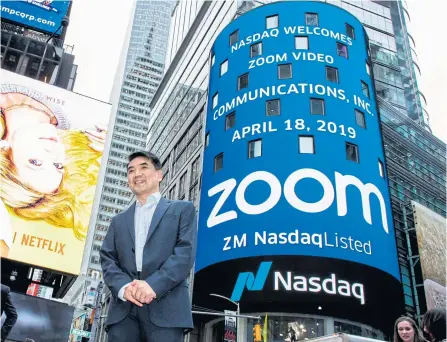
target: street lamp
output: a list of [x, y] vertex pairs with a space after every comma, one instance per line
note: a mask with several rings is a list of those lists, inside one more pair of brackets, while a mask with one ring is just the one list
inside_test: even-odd
[[54, 31], [46, 41], [45, 44], [45, 46], [42, 58], [40, 63], [39, 66], [37, 78], [38, 79], [41, 73], [41, 69], [43, 65], [46, 54], [48, 48], [48, 44], [49, 42], [55, 35], [59, 30], [62, 27], [66, 28], [69, 24], [69, 18], [68, 16], [64, 16], [61, 21], [61, 23], [59, 27]]
[[[239, 302], [234, 301], [229, 298], [222, 295], [211, 293], [210, 296], [212, 296], [224, 299], [228, 301], [237, 306], [237, 313], [236, 322], [237, 330], [235, 331], [239, 332], [240, 321], [239, 319], [240, 309]], [[236, 336], [236, 340], [238, 340], [237, 338]]]
[[226, 297], [218, 294], [211, 293], [210, 296], [218, 297], [226, 300], [232, 303], [237, 306], [237, 315], [241, 314], [240, 313], [240, 311], [239, 302], [234, 301], [229, 298]]

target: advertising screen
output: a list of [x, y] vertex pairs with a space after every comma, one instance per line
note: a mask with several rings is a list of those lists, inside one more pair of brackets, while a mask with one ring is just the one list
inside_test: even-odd
[[[54, 33], [59, 28], [62, 19], [67, 13], [69, 7], [70, 1], [36, 0], [10, 0], [8, 1], [2, 1], [0, 5], [1, 7], [1, 18], [9, 20], [19, 25], [29, 27], [35, 30], [47, 33]], [[56, 33], [60, 35], [61, 31], [60, 29]]]
[[[313, 313], [347, 318], [380, 327], [388, 327], [401, 307], [400, 278], [381, 134], [366, 35], [361, 23], [351, 14], [335, 6], [318, 2], [278, 2], [259, 7], [237, 18], [220, 33], [212, 48], [206, 132], [199, 221], [198, 246], [194, 290], [199, 302], [201, 292], [221, 294], [241, 303], [244, 310]], [[394, 309], [382, 315], [384, 303]]]
[[412, 202], [418, 244], [419, 254], [424, 282], [424, 287], [427, 305], [427, 311], [434, 308], [445, 309], [446, 305], [446, 247], [446, 222], [445, 218], [420, 204], [416, 202]]
[[[10, 292], [11, 300], [16, 310], [18, 318], [16, 323], [8, 336], [8, 340], [15, 341], [24, 341], [28, 338], [36, 342], [64, 342], [68, 341], [73, 316], [74, 308], [67, 305], [67, 304], [54, 301]], [[6, 316], [2, 315], [2, 325]]]
[[105, 140], [111, 111], [111, 105], [13, 73], [1, 70], [0, 105], [1, 110], [0, 131], [0, 183], [0, 205], [2, 256], [16, 261], [73, 274], [79, 273]]

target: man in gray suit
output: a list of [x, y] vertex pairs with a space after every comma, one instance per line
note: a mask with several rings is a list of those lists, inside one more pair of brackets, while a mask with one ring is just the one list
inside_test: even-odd
[[179, 342], [183, 340], [184, 331], [193, 328], [190, 299], [187, 278], [195, 260], [197, 229], [197, 222], [195, 208], [191, 202], [181, 201], [171, 201], [161, 197], [159, 190], [159, 184], [162, 179], [161, 165], [159, 159], [152, 153], [142, 151], [133, 153], [129, 156], [128, 171], [128, 183], [137, 200], [130, 208], [113, 218], [100, 252], [104, 280], [113, 295], [106, 322], [108, 329], [108, 341], [118, 341]]

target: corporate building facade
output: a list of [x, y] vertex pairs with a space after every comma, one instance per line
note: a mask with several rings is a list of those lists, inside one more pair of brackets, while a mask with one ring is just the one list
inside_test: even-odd
[[[173, 12], [165, 76], [152, 101], [147, 148], [161, 157], [164, 174], [161, 191], [169, 198], [192, 200], [199, 211], [199, 249], [193, 285], [193, 308], [236, 309], [230, 302], [208, 295], [219, 294], [239, 302], [241, 313], [264, 317], [267, 313], [268, 341], [285, 336], [293, 328], [301, 340], [340, 331], [379, 338], [390, 333], [390, 322], [401, 312], [419, 319], [426, 309], [421, 270], [417, 266], [419, 258], [411, 200], [445, 217], [445, 145], [430, 133], [425, 101], [417, 85], [418, 69], [413, 40], [406, 26], [410, 19], [404, 2], [346, 1], [274, 3], [266, 5], [262, 2], [178, 2]], [[196, 329], [189, 337], [191, 341], [216, 341], [224, 335], [224, 318], [211, 319], [196, 314]], [[238, 320], [238, 340], [251, 340], [253, 320], [242, 318]], [[320, 249], [317, 235], [309, 234], [310, 247], [302, 235], [310, 225], [326, 239]], [[323, 281], [351, 284], [349, 289], [322, 287]], [[339, 275], [347, 266], [360, 269], [353, 278], [347, 273]], [[340, 237], [352, 238], [351, 247], [342, 248]], [[379, 292], [375, 278], [387, 284], [387, 292]], [[370, 245], [387, 244], [386, 256]], [[366, 228], [350, 232], [353, 223]], [[342, 182], [346, 197], [339, 197]], [[335, 241], [329, 241], [329, 234], [336, 234]], [[360, 272], [370, 279], [358, 279]]]

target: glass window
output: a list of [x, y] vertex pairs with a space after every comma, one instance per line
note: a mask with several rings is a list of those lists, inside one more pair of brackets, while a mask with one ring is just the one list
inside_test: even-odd
[[348, 58], [348, 49], [346, 45], [341, 43], [337, 42], [337, 55], [346, 58]]
[[221, 153], [217, 155], [214, 160], [214, 172], [217, 172], [223, 168], [223, 153]]
[[5, 55], [5, 56], [2, 68], [3, 68], [10, 71], [15, 72], [17, 68], [20, 58], [20, 53], [12, 50], [8, 50]]
[[179, 186], [179, 199], [183, 199], [185, 197], [186, 191], [185, 193], [186, 188], [186, 184], [187, 172], [183, 172], [185, 173], [180, 177]]
[[250, 46], [250, 56], [251, 58], [262, 55], [262, 42], [260, 42], [255, 44], [254, 44]]
[[217, 106], [218, 102], [218, 93], [217, 93], [213, 96], [212, 101], [212, 107], [213, 109]]
[[173, 200], [176, 199], [176, 185], [175, 185], [170, 189], [169, 194], [169, 199]]
[[346, 143], [346, 156], [347, 160], [353, 161], [357, 163], [359, 163], [359, 159], [358, 146], [354, 144], [348, 143]]
[[351, 38], [354, 39], [355, 39], [355, 33], [354, 28], [350, 25], [346, 23], [346, 35]]
[[31, 77], [32, 78], [36, 78], [37, 74], [38, 74], [39, 66], [41, 62], [41, 58], [33, 57], [32, 57], [28, 55], [25, 58], [26, 61], [27, 59], [27, 66], [25, 72], [25, 76]]
[[369, 76], [371, 73], [370, 66], [368, 62], [366, 62], [366, 71]]
[[283, 65], [278, 65], [278, 79], [287, 79], [292, 78], [292, 64], [281, 64]]
[[228, 70], [228, 59], [224, 61], [220, 66], [220, 76], [223, 76]]
[[308, 37], [306, 36], [296, 36], [295, 39], [295, 49], [306, 50], [310, 49], [309, 48], [308, 41]]
[[230, 33], [229, 41], [229, 45], [231, 46], [235, 44], [238, 40], [238, 30], [234, 31], [231, 35]]
[[310, 104], [311, 114], [314, 115], [325, 115], [325, 110], [324, 101], [323, 99], [311, 98], [310, 100]]
[[386, 178], [384, 176], [384, 168], [383, 164], [379, 159], [378, 161], [379, 173], [382, 178]]
[[262, 139], [256, 139], [258, 140], [249, 141], [248, 146], [248, 157], [249, 159], [259, 157], [262, 155]]
[[278, 15], [274, 15], [266, 18], [266, 29], [270, 29], [277, 28], [278, 26]]
[[228, 114], [225, 119], [225, 130], [227, 130], [235, 126], [236, 120], [236, 114], [237, 113], [233, 112], [229, 114]]
[[248, 73], [247, 73], [238, 77], [238, 85], [237, 89], [240, 90], [246, 88], [248, 88]]
[[337, 83], [339, 82], [338, 73], [338, 69], [333, 67], [326, 66], [326, 76], [327, 80], [333, 82]]
[[270, 100], [266, 101], [266, 115], [269, 116], [275, 116], [280, 115], [280, 100], [278, 99], [274, 99], [276, 100]]
[[304, 154], [313, 154], [315, 153], [314, 138], [313, 136], [299, 136], [299, 153]]
[[314, 13], [306, 13], [305, 15], [305, 19], [306, 25], [311, 26], [318, 26], [318, 14]]
[[208, 133], [210, 132], [206, 133], [205, 138], [205, 149], [209, 144], [209, 139], [210, 133]]
[[370, 96], [369, 92], [369, 88], [368, 86], [365, 82], [361, 81], [362, 88], [362, 92], [368, 99]]
[[355, 110], [355, 116], [356, 124], [359, 126], [363, 128], [366, 128], [366, 124], [365, 117], [364, 113], [356, 109]]

